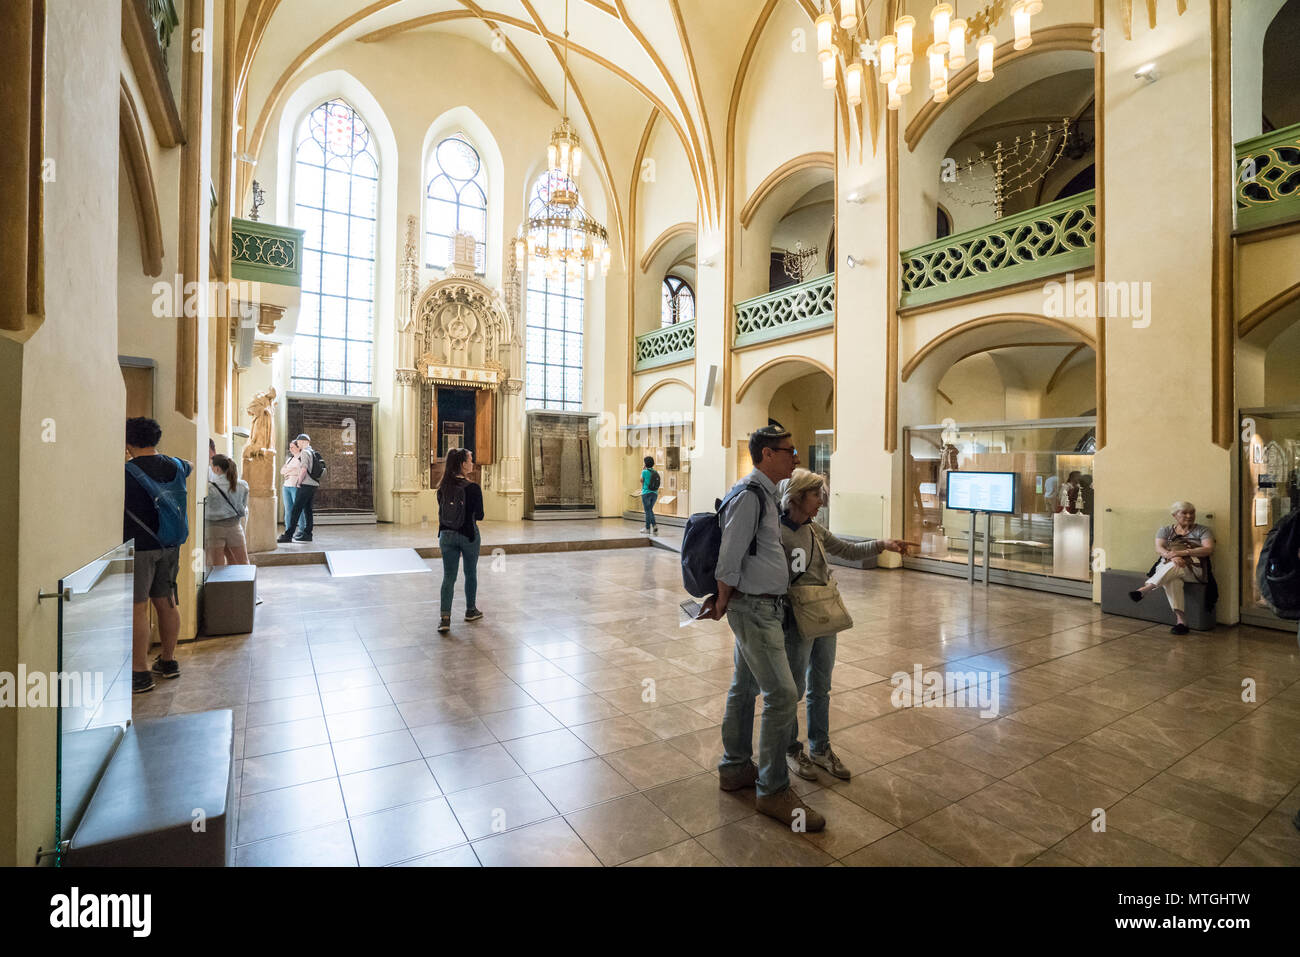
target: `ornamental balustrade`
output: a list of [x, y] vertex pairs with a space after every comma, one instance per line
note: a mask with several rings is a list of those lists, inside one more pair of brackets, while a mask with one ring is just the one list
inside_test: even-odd
[[834, 274], [830, 273], [759, 296], [735, 304], [734, 348], [756, 344], [833, 326], [834, 322]]
[[1096, 224], [1095, 191], [1091, 190], [1032, 209], [902, 252], [902, 284], [901, 307], [917, 306], [1092, 266], [1094, 259]]
[[695, 354], [695, 324], [694, 320], [673, 324], [636, 337], [635, 364], [635, 372], [693, 359]]
[[303, 230], [232, 217], [232, 275], [235, 279], [273, 283], [289, 286], [301, 286], [303, 238]]
[[1238, 230], [1252, 229], [1300, 218], [1300, 123], [1236, 143], [1237, 170], [1236, 181], [1236, 223]]

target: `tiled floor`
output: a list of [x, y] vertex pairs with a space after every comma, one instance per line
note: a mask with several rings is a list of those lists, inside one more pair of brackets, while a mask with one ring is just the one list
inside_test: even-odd
[[[821, 834], [796, 834], [753, 811], [753, 791], [725, 794], [716, 785], [720, 717], [731, 670], [732, 637], [724, 622], [679, 627], [680, 573], [676, 555], [659, 549], [486, 556], [480, 565], [481, 622], [464, 624], [459, 593], [450, 636], [435, 634], [438, 574], [331, 579], [323, 566], [262, 568], [255, 634], [182, 646], [183, 677], [133, 701], [136, 718], [221, 707], [234, 708], [237, 730], [237, 862], [242, 865], [698, 865], [702, 864], [999, 865], [1241, 864], [1300, 865], [1300, 835], [1290, 823], [1300, 800], [1300, 662], [1294, 635], [1239, 627], [1176, 639], [1163, 627], [1105, 615], [1086, 601], [905, 571], [835, 571], [857, 626], [840, 637], [831, 712], [832, 744], [855, 773], [851, 781], [793, 782], [830, 823]], [[945, 671], [997, 672], [998, 716], [958, 707], [893, 707], [890, 674], [943, 665]]]

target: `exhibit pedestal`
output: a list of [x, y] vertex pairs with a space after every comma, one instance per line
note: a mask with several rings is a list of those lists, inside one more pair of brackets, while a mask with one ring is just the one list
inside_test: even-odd
[[276, 522], [277, 508], [275, 488], [276, 456], [272, 450], [263, 450], [243, 458], [244, 478], [249, 487], [248, 512], [246, 530], [247, 550], [251, 553], [276, 550]]
[[1088, 514], [1061, 512], [1053, 515], [1053, 574], [1058, 577], [1086, 580], [1090, 579], [1090, 523]]

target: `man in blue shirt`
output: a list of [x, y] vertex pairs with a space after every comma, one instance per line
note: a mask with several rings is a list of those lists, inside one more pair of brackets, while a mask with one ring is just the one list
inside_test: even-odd
[[[783, 628], [789, 572], [781, 542], [777, 483], [789, 478], [799, 458], [789, 432], [770, 425], [751, 434], [748, 445], [754, 469], [728, 492], [721, 509], [722, 536], [717, 565], [717, 594], [705, 601], [701, 616], [719, 619], [725, 614], [735, 636], [734, 669], [722, 724], [724, 755], [719, 767], [720, 788], [730, 791], [756, 785], [756, 810], [798, 831], [817, 832], [826, 826], [822, 814], [804, 804], [790, 787], [785, 751], [797, 703], [796, 685], [787, 658]], [[752, 733], [756, 694], [764, 693], [757, 767], [753, 762]]]

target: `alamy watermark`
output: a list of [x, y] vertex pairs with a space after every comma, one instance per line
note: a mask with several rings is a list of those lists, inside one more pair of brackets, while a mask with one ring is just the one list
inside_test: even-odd
[[1044, 315], [1051, 318], [1081, 318], [1085, 319], [1108, 318], [1130, 319], [1134, 328], [1147, 328], [1151, 322], [1152, 296], [1150, 282], [1104, 280], [1100, 283], [1090, 280], [1075, 280], [1073, 273], [1067, 273], [1064, 283], [1054, 281], [1044, 284]]
[[914, 665], [913, 672], [897, 671], [891, 677], [890, 682], [894, 689], [891, 695], [891, 703], [895, 708], [916, 707], [940, 707], [979, 708], [981, 718], [995, 718], [999, 712], [999, 687], [1000, 673], [983, 671], [945, 672], [925, 671], [919, 663]]
[[0, 707], [37, 708], [62, 706], [95, 710], [104, 699], [104, 674], [100, 672], [28, 672], [25, 664], [20, 663], [17, 672], [0, 672]]

